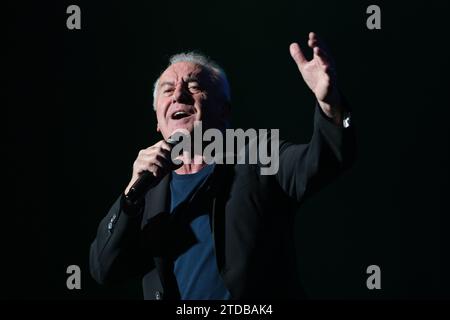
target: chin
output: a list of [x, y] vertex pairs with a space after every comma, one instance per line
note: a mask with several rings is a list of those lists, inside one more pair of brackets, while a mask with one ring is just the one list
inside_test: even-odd
[[169, 130], [169, 136], [173, 134], [176, 131], [180, 131], [180, 130], [184, 131], [186, 130], [190, 133], [192, 133], [194, 129], [194, 124], [178, 124], [171, 126]]

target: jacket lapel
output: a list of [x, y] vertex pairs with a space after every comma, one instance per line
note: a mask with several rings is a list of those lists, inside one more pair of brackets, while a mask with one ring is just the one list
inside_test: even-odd
[[211, 190], [212, 206], [211, 215], [212, 233], [214, 244], [216, 258], [219, 271], [222, 272], [225, 265], [225, 249], [224, 245], [225, 233], [225, 207], [229, 196], [232, 183], [234, 176], [234, 165], [221, 164], [223, 165], [217, 165], [211, 184]]
[[[169, 195], [170, 187], [169, 189], [170, 175], [166, 175], [158, 185], [148, 191], [145, 198], [146, 205], [141, 227], [145, 234], [146, 227], [150, 226], [151, 220], [168, 218], [169, 212]], [[166, 300], [180, 300], [180, 295], [177, 286], [175, 276], [173, 273], [173, 262], [170, 257], [160, 254], [156, 254], [153, 259], [155, 264], [155, 267], [158, 272], [161, 283], [164, 289], [163, 296], [162, 298]], [[157, 241], [162, 240], [158, 237], [152, 241]]]
[[170, 175], [166, 175], [161, 181], [161, 182], [147, 192], [145, 199], [146, 205], [143, 218], [141, 227], [143, 229], [150, 219], [161, 213], [169, 211], [169, 187]]

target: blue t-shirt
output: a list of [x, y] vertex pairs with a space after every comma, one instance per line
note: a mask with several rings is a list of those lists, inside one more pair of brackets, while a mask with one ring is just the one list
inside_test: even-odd
[[[212, 299], [217, 300], [230, 299], [230, 294], [225, 285], [219, 273], [217, 265], [211, 229], [209, 212], [205, 211], [196, 213], [194, 218], [190, 222], [190, 226], [197, 240], [195, 244], [177, 258], [174, 264], [174, 271], [180, 293], [183, 300], [195, 300]], [[171, 195], [171, 213], [182, 202], [188, 198], [205, 180], [213, 171], [215, 165], [209, 165], [196, 173], [182, 175], [172, 172], [170, 185]]]

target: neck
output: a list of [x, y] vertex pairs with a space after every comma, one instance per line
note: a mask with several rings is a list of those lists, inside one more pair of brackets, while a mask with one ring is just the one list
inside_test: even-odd
[[[199, 172], [202, 169], [208, 165], [204, 162], [204, 158], [200, 155], [196, 155], [195, 154], [194, 159], [190, 159], [190, 161], [182, 161], [185, 163], [180, 167], [174, 171], [178, 174], [191, 174]], [[182, 159], [186, 160], [184, 157]]]

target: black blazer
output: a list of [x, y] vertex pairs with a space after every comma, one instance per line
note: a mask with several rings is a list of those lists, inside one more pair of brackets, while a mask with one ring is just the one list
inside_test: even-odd
[[218, 269], [233, 299], [253, 298], [276, 299], [305, 297], [297, 280], [294, 244], [294, 211], [305, 197], [324, 185], [349, 166], [354, 159], [355, 141], [352, 127], [346, 128], [337, 126], [328, 119], [317, 105], [314, 120], [314, 130], [310, 144], [294, 144], [280, 140], [279, 153], [279, 172], [274, 175], [260, 175], [260, 164], [248, 165], [216, 165], [214, 171], [194, 195], [176, 209], [175, 213], [169, 215], [169, 175], [147, 192], [144, 205], [134, 211], [125, 205], [123, 196], [119, 197], [99, 225], [97, 235], [91, 246], [90, 255], [90, 269], [92, 277], [99, 283], [109, 283], [135, 275], [142, 276], [144, 299], [180, 299], [173, 271], [173, 260], [196, 240], [185, 217], [201, 208], [207, 208], [211, 214], [211, 224]]

